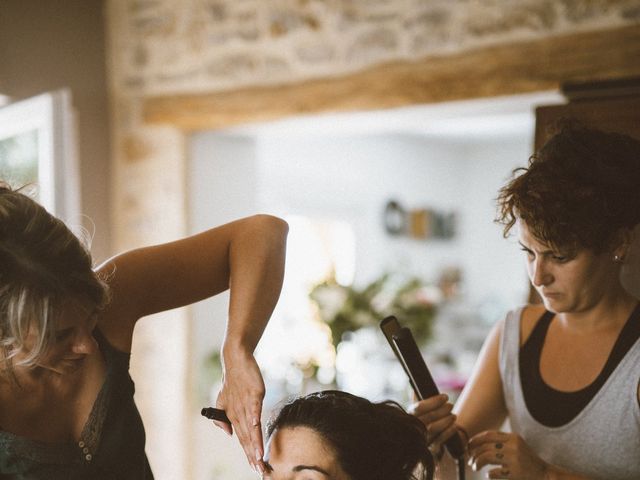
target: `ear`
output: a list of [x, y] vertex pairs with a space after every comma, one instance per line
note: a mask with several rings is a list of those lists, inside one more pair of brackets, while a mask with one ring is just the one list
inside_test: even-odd
[[612, 257], [621, 260], [619, 261], [624, 261], [634, 240], [634, 230], [627, 228], [621, 228], [616, 234], [614, 238], [613, 244]]

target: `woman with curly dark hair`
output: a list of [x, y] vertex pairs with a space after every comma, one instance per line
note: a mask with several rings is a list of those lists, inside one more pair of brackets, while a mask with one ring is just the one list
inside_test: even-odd
[[429, 480], [433, 478], [433, 460], [427, 448], [425, 427], [419, 420], [407, 413], [394, 402], [373, 403], [363, 398], [339, 391], [324, 391], [297, 398], [284, 405], [269, 423], [267, 429], [268, 442], [265, 458], [266, 473], [263, 478], [273, 480], [289, 479], [320, 480]]
[[[504, 225], [504, 236], [516, 229], [525, 257], [530, 280], [543, 304], [526, 305], [512, 311], [494, 327], [481, 352], [476, 368], [456, 407], [457, 419], [449, 412], [450, 404], [440, 396], [420, 402], [415, 412], [429, 428], [431, 440], [439, 444], [452, 435], [466, 436], [470, 463], [478, 468], [490, 465], [489, 478], [565, 480], [590, 479], [625, 480], [640, 479], [640, 307], [637, 298], [624, 288], [619, 275], [628, 259], [640, 219], [640, 142], [628, 136], [567, 124], [530, 160], [528, 167], [515, 170], [513, 179], [500, 190], [498, 221]], [[511, 431], [500, 430], [508, 418]]]

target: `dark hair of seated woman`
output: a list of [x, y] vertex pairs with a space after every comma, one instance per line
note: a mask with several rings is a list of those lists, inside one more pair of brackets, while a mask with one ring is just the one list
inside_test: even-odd
[[265, 459], [268, 472], [265, 478], [276, 480], [280, 478], [291, 478], [292, 473], [305, 471], [304, 479], [317, 480], [429, 480], [433, 478], [434, 463], [427, 446], [425, 426], [413, 416], [405, 412], [397, 403], [390, 401], [375, 403], [363, 398], [341, 391], [323, 391], [296, 398], [285, 404], [267, 425], [268, 444]]

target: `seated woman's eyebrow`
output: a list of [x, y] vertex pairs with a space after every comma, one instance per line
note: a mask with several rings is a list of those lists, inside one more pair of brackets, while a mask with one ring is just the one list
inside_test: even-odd
[[319, 467], [310, 465], [297, 465], [291, 470], [294, 472], [299, 472], [305, 470], [309, 470], [316, 471], [330, 478], [331, 478], [329, 473], [323, 469]]
[[[316, 471], [330, 478], [331, 478], [330, 474], [322, 468], [316, 466], [304, 465], [297, 465], [291, 470], [294, 472], [300, 472], [304, 470], [309, 470]], [[266, 461], [263, 462], [267, 472], [273, 472], [273, 467]]]

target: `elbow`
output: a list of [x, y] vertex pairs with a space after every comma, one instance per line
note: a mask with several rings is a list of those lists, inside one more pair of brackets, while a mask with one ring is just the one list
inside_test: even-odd
[[258, 214], [250, 217], [253, 225], [260, 233], [263, 238], [267, 238], [273, 240], [278, 240], [285, 241], [289, 231], [289, 224], [284, 220], [275, 216], [267, 214]]

